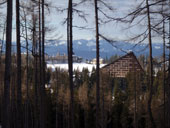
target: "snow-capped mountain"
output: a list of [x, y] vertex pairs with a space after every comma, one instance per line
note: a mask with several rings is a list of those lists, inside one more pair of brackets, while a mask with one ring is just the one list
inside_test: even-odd
[[[116, 54], [120, 55], [124, 55], [126, 53], [123, 51], [130, 52], [128, 51], [133, 51], [137, 56], [142, 54], [147, 55], [149, 55], [149, 48], [148, 50], [147, 44], [142, 44], [135, 46], [136, 45], [132, 43], [122, 42], [117, 42], [112, 45], [104, 40], [100, 40], [100, 55], [102, 58], [109, 57]], [[83, 57], [85, 59], [91, 59], [96, 57], [96, 47], [95, 40], [86, 40], [83, 39], [79, 40], [74, 40], [73, 43], [73, 51], [75, 55]], [[58, 53], [63, 54], [67, 54], [67, 41], [65, 40], [46, 40], [45, 49], [46, 54], [51, 55], [49, 56], [54, 56]], [[153, 56], [161, 56], [162, 54], [162, 47], [163, 47], [161, 43], [154, 43], [153, 46]], [[25, 43], [23, 40], [22, 45], [22, 52], [24, 52], [26, 51], [24, 47], [25, 47]], [[16, 44], [14, 41], [13, 46], [13, 48], [12, 49], [14, 53], [16, 50]], [[32, 47], [31, 42], [29, 40], [29, 48], [31, 51]], [[2, 48], [5, 49], [5, 46]]]
[[[109, 57], [115, 54], [122, 55], [126, 54], [124, 53], [126, 52], [133, 51], [137, 56], [141, 54], [149, 55], [149, 50], [147, 46], [147, 44], [142, 44], [135, 46], [135, 44], [124, 42], [117, 42], [112, 45], [104, 40], [100, 40], [100, 55], [102, 58]], [[95, 40], [85, 40], [81, 39], [83, 40], [74, 40], [73, 43], [73, 50], [75, 55], [83, 57], [85, 59], [91, 59], [96, 57], [96, 47]], [[62, 54], [67, 53], [67, 41], [63, 40], [55, 41], [57, 40], [48, 40], [46, 44], [46, 52], [50, 55], [56, 55], [58, 52]], [[162, 52], [162, 44], [158, 43], [154, 43], [153, 46], [153, 56], [161, 56]]]

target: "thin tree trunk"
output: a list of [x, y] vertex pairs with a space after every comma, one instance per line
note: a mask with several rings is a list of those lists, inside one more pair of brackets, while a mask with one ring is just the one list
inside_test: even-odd
[[[71, 4], [68, 4], [67, 18], [67, 48], [68, 60], [69, 63], [69, 56], [70, 50], [69, 52], [70, 44], [70, 38], [69, 37], [70, 29], [69, 25], [70, 27], [69, 19], [70, 21], [70, 12], [69, 5]], [[68, 67], [69, 69], [69, 64]]]
[[42, 69], [41, 56], [41, 48], [42, 50], [41, 45], [41, 3], [40, 5], [41, 0], [39, 0], [39, 7], [38, 5], [39, 9], [39, 85], [41, 88], [42, 84]]
[[17, 116], [17, 108], [16, 104], [17, 106], [16, 93], [16, 86], [17, 88], [16, 83], [17, 77], [15, 75], [16, 69], [12, 68], [14, 69], [11, 68], [12, 73], [10, 74], [14, 77], [11, 77], [11, 90], [10, 88], [11, 92], [11, 96], [10, 111], [10, 127], [15, 128], [17, 128], [17, 118], [16, 120]]
[[3, 103], [2, 122], [2, 127], [5, 128], [10, 128], [10, 120], [9, 122], [10, 116], [9, 118], [10, 112], [9, 114], [10, 110], [10, 80], [11, 76], [10, 78], [11, 68], [11, 48], [12, 32], [12, 0], [8, 0], [7, 3], [7, 17], [6, 34], [6, 47], [5, 64], [4, 85]]
[[58, 82], [59, 78], [58, 75], [58, 71], [57, 69], [56, 76], [56, 81], [57, 79], [56, 86], [56, 128], [59, 128], [58, 115]]
[[104, 124], [106, 124], [105, 120], [104, 116], [105, 118], [105, 102], [104, 104], [105, 100], [104, 93], [104, 88], [103, 86], [101, 90], [102, 92], [102, 105], [101, 109], [102, 119], [101, 123], [102, 121], [102, 126], [100, 127], [105, 128], [107, 126]]
[[99, 60], [99, 56], [100, 58], [99, 51], [99, 28], [98, 23], [99, 25], [98, 20], [98, 9], [97, 0], [94, 0], [95, 6], [95, 14], [96, 30], [96, 128], [100, 128], [100, 72], [99, 74], [100, 70], [99, 65], [100, 67]]
[[43, 96], [43, 84], [42, 80], [43, 82], [42, 75], [42, 70], [43, 72], [42, 66], [43, 62], [42, 64], [42, 47], [41, 42], [42, 44], [41, 40], [42, 42], [41, 37], [41, 33], [42, 35], [41, 28], [41, 19], [42, 21], [41, 16], [41, 0], [39, 0], [39, 83], [40, 91], [39, 89], [40, 93], [40, 128], [44, 128], [45, 127], [44, 112], [44, 107], [43, 103], [44, 105]]
[[16, 31], [17, 47], [17, 126], [18, 128], [22, 128], [22, 99], [21, 84], [21, 52], [20, 37], [20, 4], [19, 0], [16, 0]]
[[73, 80], [73, 60], [72, 56], [73, 54], [73, 50], [72, 45], [73, 47], [72, 39], [73, 41], [72, 26], [72, 12], [73, 14], [72, 5], [72, 0], [69, 0], [69, 9], [68, 7], [69, 11], [68, 10], [69, 14], [68, 15], [69, 19], [69, 33], [68, 31], [69, 37], [69, 52], [68, 56], [69, 70], [69, 74], [70, 90], [70, 121], [69, 126], [70, 128], [74, 128], [74, 96], [73, 87], [74, 89]]
[[155, 124], [152, 112], [151, 103], [152, 103], [153, 87], [153, 67], [152, 52], [152, 43], [151, 28], [150, 14], [150, 10], [148, 0], [146, 0], [147, 11], [148, 25], [149, 34], [148, 38], [149, 44], [149, 74], [150, 78], [149, 89], [150, 89], [148, 103], [148, 111], [150, 119], [151, 125], [152, 128], [156, 128], [156, 124]]
[[43, 118], [44, 124], [43, 124], [45, 128], [46, 122], [46, 117], [45, 119], [46, 115], [45, 117], [46, 113], [46, 109], [45, 105], [46, 101], [45, 96], [46, 98], [45, 87], [45, 79], [46, 79], [45, 75], [46, 77], [45, 72], [45, 23], [44, 8], [44, 0], [42, 0], [42, 99], [43, 113]]
[[45, 88], [45, 22], [44, 9], [44, 0], [42, 0], [42, 67], [43, 65], [42, 75], [43, 79], [42, 77], [43, 81], [43, 88]]
[[[168, 19], [169, 25], [169, 43], [168, 41], [169, 45], [169, 60], [168, 73], [168, 79], [167, 92], [167, 110], [166, 108], [167, 112], [167, 118], [166, 122], [167, 124], [167, 128], [169, 128], [170, 126], [170, 121], [169, 123], [170, 117], [170, 108], [169, 110], [170, 104], [170, 18]], [[170, 0], [169, 1], [169, 11], [170, 9]]]
[[5, 22], [4, 26], [2, 38], [1, 50], [0, 53], [2, 56], [4, 42], [5, 34], [6, 29], [5, 28], [6, 24]]
[[[137, 128], [137, 119], [136, 114], [137, 116], [136, 112], [137, 108], [136, 95], [136, 73], [135, 75], [136, 71], [135, 69], [133, 75], [134, 73], [133, 77], [134, 75], [134, 99], [135, 103], [134, 114], [134, 128]], [[134, 66], [134, 68], [135, 68], [135, 67]]]
[[37, 58], [38, 54], [37, 51], [37, 47], [36, 32], [36, 18], [34, 14], [34, 11], [33, 13], [33, 18], [32, 16], [33, 20], [33, 48], [34, 64], [34, 69], [35, 67], [34, 72], [34, 116], [35, 114], [34, 119], [34, 128], [39, 128], [39, 119], [38, 110], [39, 112], [38, 107], [38, 83], [37, 85], [38, 81], [38, 69]]
[[165, 69], [165, 21], [163, 13], [164, 8], [163, 7], [164, 2], [162, 2], [162, 12], [163, 24], [162, 29], [163, 27], [162, 35], [163, 33], [163, 87], [164, 91], [163, 92], [164, 106], [164, 111], [163, 109], [164, 113], [164, 128], [166, 127], [166, 102], [165, 104], [166, 99], [166, 95], [165, 90], [166, 90], [165, 83], [166, 85], [165, 80], [166, 80], [166, 76], [165, 72], [166, 74]]
[[24, 25], [25, 29], [25, 33], [26, 37], [25, 39], [26, 43], [26, 102], [25, 117], [25, 128], [29, 128], [29, 88], [28, 81], [29, 81], [28, 78], [29, 80], [28, 73], [28, 55], [29, 57], [28, 48], [28, 40], [27, 25], [27, 18], [25, 12], [25, 10], [23, 10], [24, 14], [24, 18], [25, 26]]

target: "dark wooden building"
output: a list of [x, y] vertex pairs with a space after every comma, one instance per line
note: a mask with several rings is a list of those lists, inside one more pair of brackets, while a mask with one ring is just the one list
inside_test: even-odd
[[103, 71], [101, 72], [108, 73], [113, 77], [118, 77], [122, 78], [127, 76], [126, 75], [129, 73], [127, 72], [144, 72], [144, 71], [137, 59], [133, 52], [131, 52], [119, 58], [111, 63], [106, 65], [101, 69]]

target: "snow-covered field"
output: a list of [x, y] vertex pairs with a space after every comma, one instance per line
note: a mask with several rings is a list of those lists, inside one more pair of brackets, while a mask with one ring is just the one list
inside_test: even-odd
[[[90, 71], [88, 72], [91, 72], [94, 66], [95, 69], [96, 65], [94, 64], [80, 63], [73, 63], [73, 70], [79, 70], [80, 72], [84, 69], [82, 68], [86, 68]], [[57, 68], [68, 70], [68, 64], [47, 64], [47, 68], [52, 68], [53, 72], [54, 71], [56, 67]], [[100, 68], [106, 65], [107, 64], [100, 64]]]

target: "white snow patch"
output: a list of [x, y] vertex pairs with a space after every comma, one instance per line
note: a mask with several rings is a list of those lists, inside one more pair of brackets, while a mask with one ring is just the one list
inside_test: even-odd
[[[52, 44], [56, 46], [62, 45], [66, 45], [66, 42], [64, 41], [60, 41], [62, 42], [56, 42]], [[52, 45], [51, 44], [51, 46], [52, 46]]]
[[56, 43], [53, 45], [57, 46], [60, 44]]
[[65, 45], [67, 43], [65, 41], [61, 41], [60, 43], [59, 41], [59, 45]]
[[158, 46], [155, 46], [155, 49], [160, 49], [162, 47]]
[[90, 42], [87, 43], [87, 46], [90, 47], [91, 46], [95, 46], [96, 45], [95, 42], [90, 41]]
[[78, 44], [81, 45], [82, 45], [82, 42], [78, 41]]
[[[90, 71], [88, 72], [92, 72], [92, 69], [96, 67], [96, 65], [94, 64], [80, 63], [73, 63], [73, 70], [79, 70], [80, 72], [85, 68], [86, 68]], [[68, 64], [47, 64], [47, 68], [52, 68], [53, 71], [55, 71], [55, 68], [60, 68], [61, 69], [68, 70]], [[106, 65], [104, 64], [100, 64], [100, 68], [101, 68]]]

